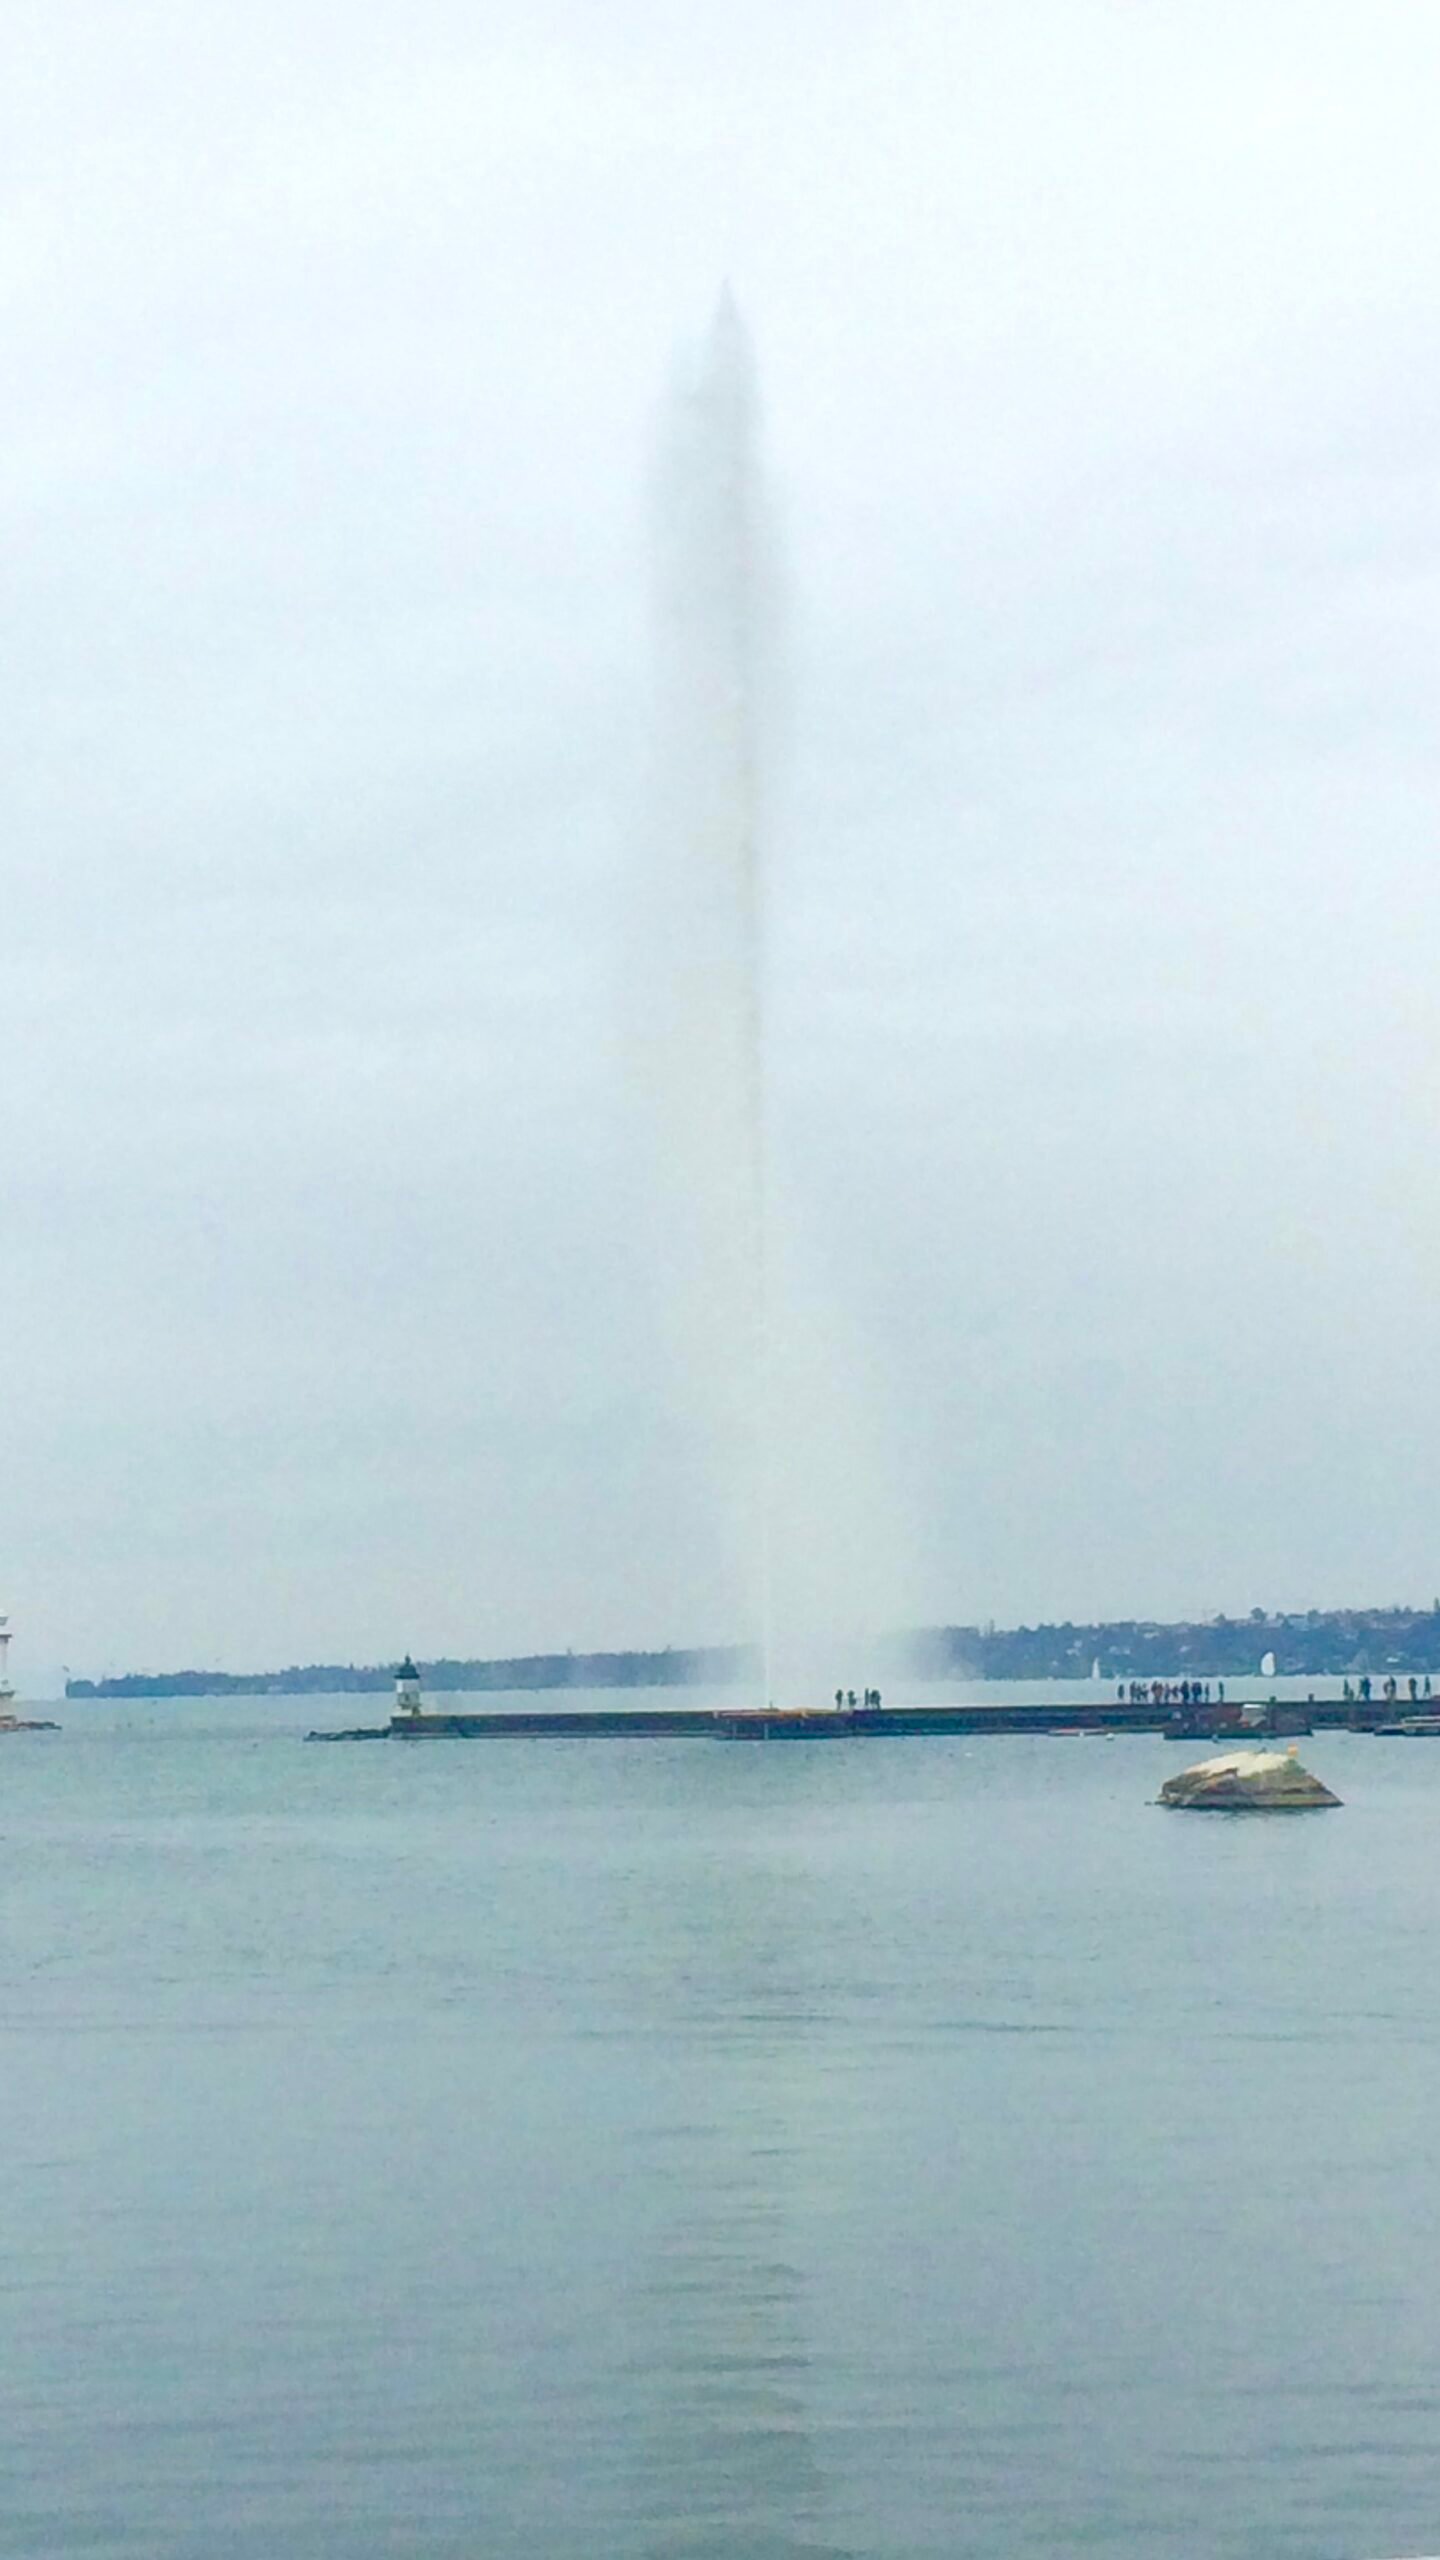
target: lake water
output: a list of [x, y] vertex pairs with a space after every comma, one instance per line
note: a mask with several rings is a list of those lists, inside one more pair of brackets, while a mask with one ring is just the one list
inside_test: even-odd
[[1147, 1800], [1188, 1751], [1153, 1740], [868, 1741], [767, 1747], [700, 1741], [305, 1746], [304, 1727], [384, 1711], [383, 1700], [62, 1707], [63, 1733], [3, 1741], [5, 2427], [0, 2434], [0, 2559], [289, 2560], [906, 2560], [939, 2553], [997, 2560], [1357, 2560], [1440, 2548], [1440, 2315], [1435, 2168], [1440, 2109], [1440, 1748], [1335, 1734], [1302, 1746], [1345, 1809], [1284, 1822], [1163, 1815]]

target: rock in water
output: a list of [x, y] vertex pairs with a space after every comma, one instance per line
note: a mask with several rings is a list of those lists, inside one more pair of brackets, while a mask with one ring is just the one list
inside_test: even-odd
[[1177, 1809], [1245, 1810], [1287, 1812], [1334, 1807], [1342, 1801], [1300, 1764], [1294, 1745], [1286, 1752], [1234, 1751], [1199, 1763], [1162, 1783], [1159, 1802]]

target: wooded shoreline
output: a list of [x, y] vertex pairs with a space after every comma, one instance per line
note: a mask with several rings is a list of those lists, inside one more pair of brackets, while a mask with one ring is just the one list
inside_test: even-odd
[[[872, 1672], [883, 1680], [1075, 1680], [1089, 1677], [1097, 1662], [1104, 1680], [1314, 1678], [1440, 1672], [1440, 1607], [1249, 1613], [1200, 1621], [1058, 1622], [1008, 1628], [951, 1625], [894, 1634], [877, 1647]], [[424, 1688], [430, 1692], [727, 1687], [755, 1678], [757, 1656], [744, 1646], [534, 1654], [518, 1657], [417, 1659]], [[240, 1673], [197, 1669], [67, 1680], [66, 1696], [73, 1699], [384, 1693], [393, 1685], [394, 1663], [319, 1663]], [[1273, 1654], [1273, 1675], [1260, 1666]]]

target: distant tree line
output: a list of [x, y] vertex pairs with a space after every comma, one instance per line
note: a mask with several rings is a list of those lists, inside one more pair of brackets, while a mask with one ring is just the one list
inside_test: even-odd
[[[1012, 1628], [945, 1626], [890, 1638], [883, 1650], [887, 1676], [927, 1679], [1046, 1680], [1088, 1677], [1097, 1660], [1106, 1679], [1244, 1676], [1257, 1673], [1263, 1655], [1273, 1653], [1278, 1676], [1440, 1671], [1440, 1603], [1427, 1609], [1403, 1607], [1274, 1613], [1255, 1607], [1246, 1617], [1187, 1622], [1064, 1622]], [[739, 1646], [422, 1661], [418, 1665], [425, 1690], [472, 1692], [730, 1685], [754, 1674], [758, 1663], [752, 1650]], [[68, 1698], [181, 1697], [385, 1692], [394, 1680], [394, 1664], [311, 1664], [249, 1674], [188, 1670], [67, 1681]]]
[[[754, 1658], [744, 1647], [601, 1653], [572, 1653], [493, 1659], [442, 1659], [418, 1662], [423, 1688], [436, 1691], [553, 1690], [571, 1688], [641, 1688], [734, 1683], [746, 1675]], [[395, 1664], [360, 1665], [298, 1664], [274, 1671], [230, 1673], [192, 1669], [166, 1673], [130, 1673], [93, 1680], [74, 1678], [66, 1682], [67, 1698], [134, 1698], [373, 1693], [390, 1691], [395, 1677]]]

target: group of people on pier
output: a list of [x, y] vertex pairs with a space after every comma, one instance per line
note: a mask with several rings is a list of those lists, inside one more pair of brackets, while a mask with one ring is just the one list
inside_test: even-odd
[[[1185, 1707], [1225, 1703], [1225, 1681], [1194, 1680], [1164, 1681], [1158, 1679], [1148, 1682], [1134, 1680], [1117, 1684], [1117, 1702], [1134, 1706], [1160, 1705]], [[1370, 1703], [1374, 1695], [1389, 1703], [1395, 1703], [1401, 1694], [1398, 1681], [1391, 1674], [1376, 1689], [1369, 1674], [1344, 1679], [1343, 1696], [1346, 1702]], [[1428, 1672], [1423, 1675], [1407, 1674], [1406, 1685], [1410, 1702], [1430, 1701], [1434, 1696], [1432, 1677]]]
[[1135, 1705], [1195, 1706], [1212, 1703], [1212, 1684], [1215, 1703], [1225, 1703], [1225, 1685], [1223, 1680], [1214, 1682], [1194, 1680], [1166, 1681], [1157, 1679], [1147, 1683], [1135, 1680], [1117, 1685], [1117, 1702]]
[[879, 1689], [865, 1689], [861, 1698], [852, 1690], [846, 1691], [838, 1688], [834, 1694], [834, 1704], [837, 1711], [854, 1710], [862, 1706], [865, 1710], [880, 1709], [882, 1701]]

